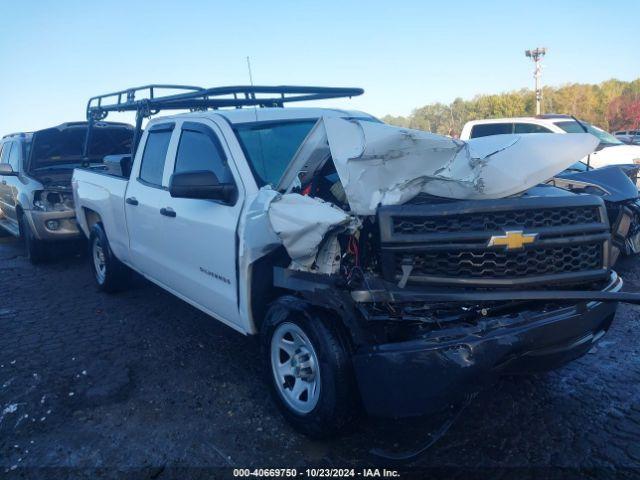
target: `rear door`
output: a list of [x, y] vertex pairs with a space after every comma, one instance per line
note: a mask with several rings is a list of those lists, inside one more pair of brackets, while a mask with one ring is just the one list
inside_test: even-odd
[[[16, 175], [14, 176], [4, 176], [2, 184], [5, 192], [6, 212], [6, 217], [17, 226], [18, 222], [17, 215], [17, 198], [19, 189], [23, 181]], [[13, 141], [11, 144], [11, 149], [7, 161], [12, 167], [14, 172], [19, 173], [21, 170], [22, 144], [18, 141]]]
[[171, 253], [163, 250], [165, 243], [161, 237], [166, 217], [162, 215], [161, 209], [166, 206], [170, 199], [165, 176], [165, 166], [175, 126], [174, 122], [155, 124], [146, 131], [139, 148], [141, 160], [137, 161], [129, 180], [125, 196], [125, 214], [129, 238], [130, 260], [133, 266], [142, 273], [165, 285], [171, 277], [171, 272], [166, 269], [166, 256]]
[[204, 199], [168, 198], [163, 206], [170, 210], [174, 216], [160, 219], [161, 230], [158, 234], [165, 246], [164, 267], [172, 274], [166, 281], [169, 287], [228, 324], [239, 325], [237, 263], [237, 243], [236, 232], [244, 196], [244, 189], [229, 150], [219, 128], [212, 120], [200, 118], [195, 121], [183, 121], [176, 129], [177, 142], [173, 161], [168, 163], [170, 173], [206, 170], [214, 172], [221, 183], [234, 183], [238, 192], [233, 201], [226, 202]]
[[[4, 194], [6, 183], [4, 176], [0, 175], [0, 218], [4, 218], [6, 209], [5, 205]], [[0, 145], [0, 163], [7, 163], [5, 157], [7, 157], [10, 150], [10, 142], [2, 142]]]
[[[11, 196], [12, 188], [11, 176], [6, 176], [0, 175], [0, 209], [2, 218], [10, 220], [13, 223], [15, 215], [15, 206], [12, 205], [12, 194]], [[11, 151], [14, 142], [11, 141], [7, 141], [2, 144], [0, 156], [0, 163], [8, 164]]]

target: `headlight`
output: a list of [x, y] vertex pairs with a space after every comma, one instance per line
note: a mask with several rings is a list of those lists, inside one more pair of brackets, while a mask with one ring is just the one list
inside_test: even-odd
[[601, 186], [586, 182], [570, 179], [555, 177], [550, 183], [557, 187], [577, 193], [589, 194], [599, 196], [605, 196], [611, 194]]
[[42, 211], [64, 211], [74, 208], [73, 201], [73, 195], [69, 192], [51, 191], [45, 190], [41, 190], [34, 193], [34, 202], [33, 200], [34, 209]]

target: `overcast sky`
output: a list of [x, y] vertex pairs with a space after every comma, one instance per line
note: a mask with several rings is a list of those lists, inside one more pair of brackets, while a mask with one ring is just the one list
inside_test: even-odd
[[554, 85], [570, 82], [598, 82], [611, 78], [630, 80], [640, 76], [640, 57], [638, 53], [638, 1], [608, 3], [596, 0], [568, 1], [399, 1], [222, 1], [72, 1], [0, 0], [3, 21], [0, 32], [0, 133], [44, 128], [64, 121], [83, 120], [86, 100], [92, 95], [148, 83], [179, 83], [206, 86], [248, 84], [246, 56], [250, 56], [255, 84], [294, 84], [364, 87], [364, 97], [323, 104], [364, 110], [374, 114], [409, 114], [413, 108], [435, 101], [449, 102], [455, 98], [531, 87], [533, 65], [524, 57], [524, 49], [545, 46], [550, 50], [544, 63], [543, 82]]

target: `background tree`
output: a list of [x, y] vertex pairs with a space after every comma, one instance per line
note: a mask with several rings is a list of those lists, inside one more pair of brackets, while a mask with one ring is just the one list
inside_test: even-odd
[[[640, 79], [628, 82], [613, 79], [597, 84], [584, 84], [574, 83], [556, 87], [546, 86], [543, 90], [543, 112], [569, 114], [594, 124], [606, 130], [634, 128], [638, 125], [638, 101], [640, 101]], [[533, 91], [525, 89], [515, 91], [489, 95], [478, 95], [469, 101], [458, 97], [448, 105], [439, 102], [416, 108], [408, 117], [388, 115], [382, 118], [386, 123], [454, 136], [458, 136], [463, 126], [467, 121], [480, 119], [521, 116], [531, 116], [535, 114], [535, 96]]]

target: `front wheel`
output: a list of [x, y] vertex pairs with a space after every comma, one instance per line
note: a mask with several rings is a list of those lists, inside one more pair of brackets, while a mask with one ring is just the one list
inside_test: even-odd
[[293, 297], [283, 297], [271, 306], [262, 325], [262, 347], [266, 377], [276, 403], [288, 421], [299, 431], [314, 438], [327, 438], [339, 434], [353, 421], [357, 397], [348, 344], [337, 324]]
[[117, 259], [111, 250], [106, 235], [101, 224], [97, 223], [92, 228], [89, 240], [89, 257], [92, 270], [98, 289], [110, 293], [116, 292], [125, 289], [128, 283], [130, 270]]

